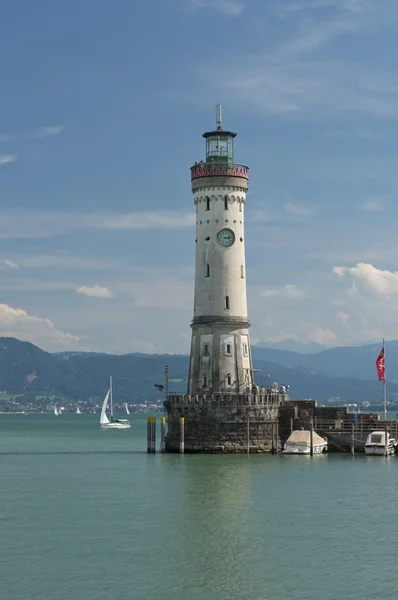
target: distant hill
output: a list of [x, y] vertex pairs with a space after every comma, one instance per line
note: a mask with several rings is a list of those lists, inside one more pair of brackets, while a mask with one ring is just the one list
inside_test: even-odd
[[[186, 392], [189, 356], [181, 355], [155, 355], [135, 354], [113, 355], [101, 353], [67, 352], [50, 354], [30, 343], [11, 338], [0, 338], [0, 389], [14, 395], [23, 394], [30, 398], [55, 395], [75, 400], [103, 397], [109, 383], [109, 375], [113, 375], [115, 400], [133, 402], [153, 401], [162, 398], [162, 394], [154, 389], [154, 384], [163, 384], [165, 364], [169, 365], [169, 392]], [[374, 362], [380, 346], [365, 346], [356, 348], [337, 348], [314, 354], [303, 355], [293, 352], [253, 347], [254, 367], [260, 371], [256, 375], [257, 384], [266, 386], [273, 382], [289, 384], [292, 397], [313, 398], [324, 402], [333, 397], [338, 397], [342, 402], [381, 401], [381, 386], [375, 375]], [[398, 384], [388, 383], [389, 394], [398, 394]], [[357, 373], [368, 375], [367, 379], [349, 376], [356, 369]], [[392, 362], [394, 342], [389, 342], [389, 355]], [[346, 376], [338, 377], [334, 375], [341, 371]], [[396, 354], [398, 360], [398, 342], [395, 342]], [[367, 359], [368, 369], [361, 364]], [[350, 363], [344, 365], [344, 359]]]
[[[281, 350], [252, 346], [253, 359], [268, 361], [290, 367], [301, 367], [334, 377], [351, 377], [360, 379], [377, 380], [375, 361], [381, 349], [381, 343], [374, 343], [361, 346], [349, 347], [337, 347], [324, 350], [320, 352], [303, 354], [287, 350]], [[398, 383], [398, 340], [386, 342], [386, 368], [387, 380]]]
[[271, 349], [292, 351], [300, 354], [304, 354], [320, 352], [329, 347], [314, 342], [310, 342], [304, 343], [294, 340], [287, 339], [280, 342], [260, 342], [254, 347], [259, 348], [264, 348]]

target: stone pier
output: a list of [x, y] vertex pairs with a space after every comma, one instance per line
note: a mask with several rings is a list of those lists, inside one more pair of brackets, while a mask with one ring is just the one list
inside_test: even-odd
[[185, 453], [248, 453], [259, 453], [270, 452], [277, 447], [277, 420], [279, 407], [285, 398], [283, 394], [201, 394], [199, 395], [169, 395], [164, 404], [167, 415], [168, 430], [166, 438], [166, 452], [179, 452], [180, 422], [180, 416], [185, 418]]

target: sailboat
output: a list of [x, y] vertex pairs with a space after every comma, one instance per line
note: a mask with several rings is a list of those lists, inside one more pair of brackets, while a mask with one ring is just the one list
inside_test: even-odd
[[82, 414], [79, 405], [76, 409], [76, 414], [78, 415]]
[[59, 416], [60, 413], [59, 412], [56, 406], [54, 406], [54, 414], [55, 416]]
[[[110, 377], [110, 386], [108, 391], [104, 399], [100, 418], [100, 422], [101, 428], [108, 429], [126, 429], [132, 427], [127, 419], [113, 419], [113, 402], [112, 377]], [[106, 412], [109, 400], [110, 402], [110, 421]]]
[[125, 410], [127, 415], [131, 415], [130, 414], [127, 402], [124, 403], [125, 407]]

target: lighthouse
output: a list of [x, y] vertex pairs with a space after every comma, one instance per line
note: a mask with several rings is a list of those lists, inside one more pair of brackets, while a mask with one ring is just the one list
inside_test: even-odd
[[165, 452], [196, 452], [211, 453], [268, 452], [278, 447], [278, 431], [277, 420], [280, 406], [284, 398], [277, 390], [254, 386], [247, 305], [244, 215], [248, 185], [248, 166], [235, 162], [234, 143], [237, 134], [222, 127], [221, 106], [216, 106], [216, 129], [204, 133], [205, 145], [205, 158], [191, 166], [191, 186], [196, 213], [195, 247], [196, 251], [194, 303], [187, 394], [167, 392], [164, 403], [167, 425], [164, 447]]
[[203, 134], [206, 145], [205, 159], [195, 163], [191, 168], [191, 184], [196, 210], [196, 255], [194, 304], [188, 387], [188, 394], [206, 394], [219, 393], [240, 394], [252, 391], [253, 382], [247, 306], [244, 224], [244, 212], [248, 187], [248, 166], [235, 162], [234, 141], [237, 134], [222, 128], [221, 105], [216, 106], [216, 129]]

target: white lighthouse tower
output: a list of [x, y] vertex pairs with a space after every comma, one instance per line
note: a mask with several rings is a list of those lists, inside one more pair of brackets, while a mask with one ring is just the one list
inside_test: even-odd
[[194, 315], [192, 323], [192, 336], [188, 385], [188, 395], [223, 393], [232, 394], [251, 393], [253, 384], [246, 287], [244, 212], [248, 187], [248, 167], [234, 161], [234, 140], [236, 133], [222, 130], [221, 106], [217, 104], [216, 111], [217, 130], [207, 132], [202, 135], [206, 140], [206, 160], [195, 163], [191, 170], [192, 190], [196, 207], [196, 258]]

